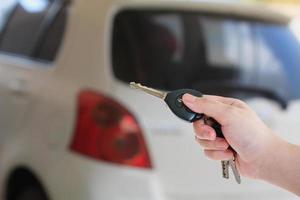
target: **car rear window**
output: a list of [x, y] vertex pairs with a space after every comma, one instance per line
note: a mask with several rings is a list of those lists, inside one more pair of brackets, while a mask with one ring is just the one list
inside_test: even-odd
[[[300, 82], [294, 73], [300, 74], [299, 43], [289, 30], [286, 25], [257, 21], [249, 19], [183, 11], [124, 10], [115, 17], [114, 22], [112, 45], [112, 55], [113, 71], [116, 78], [124, 82], [136, 81], [158, 89], [169, 90], [181, 88], [194, 88], [206, 93], [234, 96], [236, 94], [250, 96], [261, 89], [274, 95], [283, 97], [298, 98], [300, 94], [298, 86]], [[289, 53], [285, 52], [284, 44], [289, 48]]]

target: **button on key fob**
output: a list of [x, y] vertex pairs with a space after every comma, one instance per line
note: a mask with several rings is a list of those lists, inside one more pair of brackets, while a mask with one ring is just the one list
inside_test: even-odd
[[180, 118], [184, 120], [189, 122], [193, 122], [203, 118], [205, 116], [202, 114], [196, 113], [191, 110], [186, 106], [184, 104], [182, 100], [182, 96], [187, 93], [195, 96], [200, 97], [202, 96], [202, 93], [198, 91], [190, 89], [180, 89], [170, 92], [168, 92], [164, 100], [167, 104], [173, 113]]

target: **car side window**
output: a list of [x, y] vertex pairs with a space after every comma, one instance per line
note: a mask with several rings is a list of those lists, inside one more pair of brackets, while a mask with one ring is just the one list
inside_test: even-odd
[[36, 45], [36, 49], [34, 54], [33, 54], [37, 59], [42, 60], [50, 61], [54, 61], [58, 53], [60, 47], [62, 43], [64, 35], [67, 20], [68, 12], [68, 7], [64, 6], [55, 17], [51, 25], [45, 32], [45, 33], [41, 39], [39, 44]]
[[[50, 62], [54, 61], [61, 42], [62, 40], [65, 27], [67, 14], [66, 13], [66, 5], [63, 0], [37, 0], [33, 1], [29, 0], [18, 0], [6, 24], [3, 28], [0, 40], [0, 51], [3, 53], [19, 56], [27, 58], [46, 62]], [[46, 51], [47, 47], [50, 50]]]
[[8, 1], [2, 1], [0, 4], [0, 36], [1, 34], [1, 33], [3, 29], [3, 27], [4, 27], [9, 16], [17, 2], [17, 0], [12, 0]]

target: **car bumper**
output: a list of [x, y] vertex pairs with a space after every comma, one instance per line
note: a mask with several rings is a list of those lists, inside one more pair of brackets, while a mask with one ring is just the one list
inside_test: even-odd
[[53, 167], [48, 175], [49, 176], [42, 179], [46, 180], [50, 198], [57, 200], [64, 200], [68, 199], [77, 200], [97, 200], [101, 199], [112, 200], [166, 200], [163, 195], [159, 181], [157, 176], [153, 170], [135, 168], [111, 164], [94, 160], [75, 154], [71, 154], [70, 156], [54, 168]]
[[[42, 177], [42, 182], [51, 199], [60, 200], [72, 199], [73, 200], [97, 200], [101, 199], [110, 200], [197, 200], [201, 199], [208, 200], [226, 199], [247, 200], [259, 199], [289, 200], [297, 199], [299, 198], [287, 192], [275, 187], [261, 187], [265, 184], [258, 181], [243, 179], [243, 184], [237, 185], [233, 180], [229, 181], [220, 179], [220, 183], [211, 186], [213, 190], [206, 190], [201, 186], [206, 179], [202, 179], [199, 183], [199, 187], [185, 185], [171, 189], [161, 179], [157, 170], [150, 170], [110, 164], [106, 162], [97, 161], [74, 153], [67, 153], [67, 156], [57, 157], [52, 158], [57, 162], [50, 162], [49, 156], [45, 161], [50, 163], [36, 164], [40, 167], [38, 172]], [[231, 188], [230, 191], [221, 190], [220, 185]], [[190, 190], [186, 190], [183, 188], [190, 188]]]

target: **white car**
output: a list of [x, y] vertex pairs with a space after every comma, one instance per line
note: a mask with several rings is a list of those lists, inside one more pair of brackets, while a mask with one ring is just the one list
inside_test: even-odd
[[191, 88], [207, 93], [238, 97], [247, 101], [273, 129], [292, 142], [300, 144], [299, 124], [300, 70], [299, 42], [289, 28], [289, 18], [263, 8], [229, 3], [216, 3], [199, 1], [169, 0], [72, 0], [1, 0], [0, 5], [0, 179], [1, 196], [3, 200], [170, 200], [260, 199], [285, 200], [297, 199], [294, 195], [266, 183], [243, 178], [241, 185], [236, 184], [231, 173], [231, 180], [223, 180], [220, 163], [206, 159], [201, 150], [194, 140], [192, 126], [173, 115], [162, 101], [129, 88], [128, 82], [134, 81], [163, 90]]

